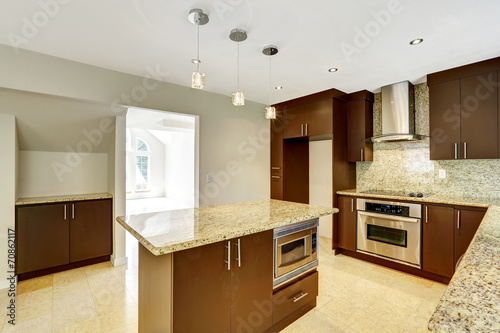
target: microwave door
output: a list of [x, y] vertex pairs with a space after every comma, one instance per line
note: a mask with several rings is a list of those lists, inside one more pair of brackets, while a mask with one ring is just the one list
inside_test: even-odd
[[280, 276], [303, 265], [311, 260], [311, 236], [310, 231], [306, 230], [306, 231], [287, 236], [276, 240], [277, 244], [277, 260], [276, 275]]

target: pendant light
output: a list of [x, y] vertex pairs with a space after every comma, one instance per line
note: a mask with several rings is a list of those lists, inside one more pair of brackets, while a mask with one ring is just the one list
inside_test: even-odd
[[204, 89], [204, 82], [205, 74], [200, 72], [199, 71], [199, 66], [201, 62], [199, 55], [199, 26], [207, 24], [209, 20], [208, 15], [204, 13], [201, 9], [193, 9], [189, 11], [188, 20], [193, 24], [197, 26], [197, 58], [190, 61], [194, 64], [196, 64], [196, 71], [192, 73], [191, 87], [197, 89]]
[[271, 57], [276, 54], [278, 53], [278, 49], [276, 46], [272, 45], [268, 45], [266, 46], [265, 46], [262, 52], [265, 55], [269, 56], [269, 104], [270, 105], [265, 108], [265, 115], [266, 119], [277, 119], [276, 110], [276, 108], [272, 106], [271, 99], [272, 83], [271, 85], [272, 80], [271, 63]]
[[232, 93], [232, 101], [233, 105], [237, 106], [241, 106], [245, 104], [244, 96], [243, 92], [240, 91], [239, 78], [239, 43], [247, 39], [247, 34], [245, 30], [241, 29], [233, 29], [230, 34], [229, 38], [233, 41], [237, 42], [237, 91]]

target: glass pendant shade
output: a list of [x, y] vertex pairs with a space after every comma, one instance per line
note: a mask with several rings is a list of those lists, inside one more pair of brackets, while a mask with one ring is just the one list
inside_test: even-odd
[[265, 118], [271, 120], [272, 120], [277, 118], [276, 114], [276, 110], [275, 107], [269, 106], [265, 108]]
[[203, 89], [204, 87], [204, 82], [205, 74], [203, 73], [197, 72], [193, 72], [192, 76], [192, 80], [191, 87], [197, 89]]
[[240, 106], [245, 105], [245, 101], [243, 92], [233, 92], [232, 95], [232, 104], [236, 106]]

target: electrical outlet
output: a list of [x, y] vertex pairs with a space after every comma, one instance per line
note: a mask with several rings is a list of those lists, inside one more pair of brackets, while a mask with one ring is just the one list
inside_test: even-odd
[[207, 174], [206, 178], [206, 182], [209, 183], [213, 182], [212, 181], [212, 174]]
[[446, 178], [446, 170], [442, 169], [439, 169], [439, 178], [444, 178], [442, 179]]

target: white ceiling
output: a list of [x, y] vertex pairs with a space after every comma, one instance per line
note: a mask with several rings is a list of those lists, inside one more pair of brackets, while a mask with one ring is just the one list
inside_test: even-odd
[[[269, 58], [260, 53], [264, 45], [276, 44], [280, 52], [273, 59], [273, 85], [282, 85], [285, 89], [273, 92], [273, 103], [332, 88], [348, 92], [364, 89], [376, 91], [383, 85], [405, 80], [417, 83], [425, 81], [425, 74], [477, 61], [500, 56], [500, 0], [423, 0], [419, 1], [375, 0], [344, 1], [334, 0], [281, 0], [277, 1], [251, 0], [175, 0], [90, 0], [80, 1], [58, 0], [47, 1], [25, 0], [21, 1], [3, 1], [0, 5], [0, 43], [11, 45], [12, 34], [27, 37], [21, 48], [136, 75], [146, 75], [147, 66], [159, 66], [168, 73], [167, 82], [190, 86], [190, 76], [195, 66], [189, 61], [196, 56], [196, 27], [187, 20], [189, 9], [200, 8], [209, 14], [210, 22], [200, 28], [202, 70], [206, 75], [206, 90], [227, 95], [236, 90], [236, 44], [227, 37], [233, 28], [245, 28], [249, 38], [240, 44], [241, 89], [249, 100], [268, 103], [268, 80]], [[370, 40], [348, 59], [341, 50], [342, 45], [356, 46], [355, 39], [358, 29], [373, 28]], [[391, 14], [387, 24], [378, 24], [373, 12], [387, 11], [391, 4], [396, 4], [397, 13]], [[52, 7], [52, 16], [44, 15], [40, 3], [58, 3], [59, 8]], [[36, 22], [40, 26], [34, 34], [26, 35], [27, 22]], [[422, 37], [425, 43], [410, 47], [409, 40]], [[338, 73], [327, 73], [329, 67], [339, 67]]]

